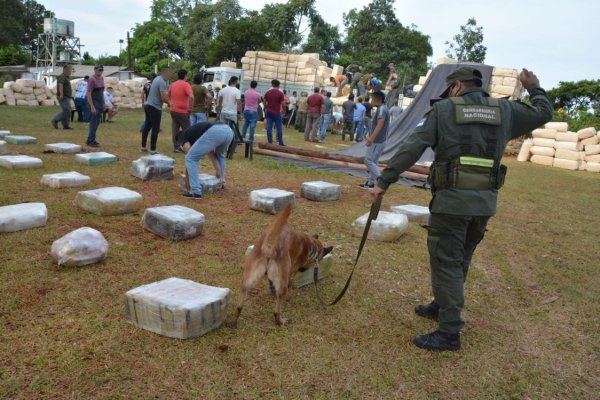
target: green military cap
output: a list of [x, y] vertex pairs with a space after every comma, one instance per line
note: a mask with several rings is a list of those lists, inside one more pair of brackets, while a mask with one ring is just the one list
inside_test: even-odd
[[472, 67], [460, 67], [446, 77], [446, 88], [444, 92], [439, 96], [442, 98], [448, 97], [448, 93], [451, 87], [455, 81], [477, 81], [482, 82], [482, 76], [481, 72], [477, 69]]

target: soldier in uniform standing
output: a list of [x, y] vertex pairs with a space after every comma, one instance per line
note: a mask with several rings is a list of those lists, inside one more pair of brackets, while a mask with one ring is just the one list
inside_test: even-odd
[[414, 311], [420, 316], [438, 321], [439, 329], [431, 333], [414, 337], [414, 344], [420, 348], [434, 350], [457, 350], [461, 347], [460, 332], [464, 324], [460, 314], [464, 304], [464, 284], [473, 253], [484, 235], [488, 221], [496, 212], [498, 191], [503, 184], [507, 168], [500, 163], [507, 142], [524, 134], [548, 122], [553, 114], [553, 109], [545, 91], [540, 87], [538, 78], [525, 68], [518, 77], [529, 93], [532, 106], [503, 99], [493, 99], [482, 87], [482, 76], [479, 70], [469, 67], [460, 67], [446, 78], [447, 88], [441, 96], [443, 100], [437, 102], [411, 135], [399, 148], [378, 180], [377, 185], [371, 192], [373, 200], [385, 193], [389, 186], [397, 181], [398, 177], [418, 160], [428, 146], [435, 151], [435, 160], [431, 168], [430, 181], [433, 196], [430, 205], [431, 214], [428, 233], [428, 247], [430, 258], [432, 288], [434, 299], [430, 304], [417, 306]]

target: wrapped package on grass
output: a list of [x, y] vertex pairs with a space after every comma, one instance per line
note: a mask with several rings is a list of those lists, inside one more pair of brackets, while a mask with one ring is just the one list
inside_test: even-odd
[[131, 170], [130, 171], [132, 175], [143, 180], [152, 180], [156, 181], [161, 180], [169, 180], [174, 178], [174, 166], [175, 160], [164, 155], [157, 154], [155, 155], [145, 156], [132, 162]]
[[533, 140], [531, 139], [527, 139], [523, 142], [517, 157], [517, 161], [524, 162], [528, 161], [531, 155], [531, 154], [530, 150], [533, 144]]
[[201, 284], [193, 281], [173, 277], [161, 281], [141, 286], [128, 291], [125, 295], [125, 317], [127, 321], [138, 327], [167, 337], [183, 339], [204, 335], [220, 326], [226, 319], [230, 290], [226, 288], [215, 287]]
[[53, 143], [51, 144], [46, 144], [44, 148], [46, 152], [50, 152], [64, 154], [76, 154], [81, 152], [82, 146], [71, 143]]
[[0, 207], [0, 232], [14, 232], [39, 227], [45, 226], [47, 222], [48, 212], [44, 203], [24, 203]]
[[8, 149], [6, 141], [0, 140], [0, 155], [4, 155], [8, 153]]
[[[389, 212], [380, 211], [377, 220], [372, 221], [370, 230], [368, 235], [368, 239], [378, 241], [391, 242], [396, 240], [402, 236], [408, 229], [408, 218], [406, 215]], [[369, 212], [355, 220], [352, 225], [353, 231], [353, 235], [361, 238], [369, 216]]]
[[295, 198], [294, 194], [295, 193], [273, 188], [269, 188], [265, 189], [255, 190], [250, 193], [249, 201], [251, 210], [252, 209], [272, 214], [276, 214], [283, 210], [288, 204], [295, 205]]
[[584, 156], [584, 160], [589, 163], [589, 162], [596, 163], [600, 163], [600, 154], [596, 154], [598, 155], [586, 155]]
[[556, 141], [563, 142], [578, 142], [579, 140], [578, 134], [576, 132], [572, 132], [568, 131], [570, 132], [557, 132], [556, 137]]
[[109, 245], [102, 233], [92, 228], [87, 227], [83, 227], [69, 233], [53, 242], [51, 249], [52, 256], [57, 261], [59, 266], [75, 267], [93, 264], [104, 260], [107, 256]]
[[309, 200], [322, 202], [327, 201], [336, 201], [340, 199], [341, 193], [341, 186], [339, 185], [321, 181], [315, 181], [313, 182], [306, 182], [301, 185], [301, 196]]
[[544, 128], [554, 130], [558, 132], [567, 132], [568, 130], [568, 123], [566, 122], [549, 122], [544, 125]]
[[536, 155], [532, 155], [530, 159], [531, 162], [535, 164], [548, 166], [552, 166], [553, 164], [554, 158], [551, 156]]
[[[216, 192], [221, 189], [222, 185], [220, 179], [212, 175], [208, 174], [201, 173], [199, 176], [199, 182], [202, 189], [202, 193], [203, 195], [207, 194], [211, 194]], [[186, 180], [185, 174], [180, 174], [180, 187], [187, 191]]]
[[595, 135], [591, 137], [586, 139], [583, 139], [581, 142], [584, 146], [600, 144], [600, 137], [599, 139], [598, 135]]
[[398, 214], [406, 215], [409, 221], [417, 222], [421, 225], [428, 225], [429, 221], [430, 212], [428, 207], [410, 204], [408, 205], [391, 206], [391, 212]]
[[139, 211], [143, 206], [143, 197], [137, 192], [121, 187], [109, 187], [105, 188], [79, 192], [76, 196], [74, 203], [77, 206], [91, 213], [102, 216], [111, 216], [132, 213]]
[[0, 138], [5, 138], [7, 136], [11, 135], [11, 132], [8, 130], [0, 130]]
[[597, 132], [595, 128], [593, 127], [590, 127], [579, 130], [577, 133], [579, 140], [582, 140], [590, 138], [594, 136], [596, 136]]
[[[315, 264], [310, 264], [304, 272], [298, 272], [295, 277], [293, 284], [296, 289], [300, 288], [310, 284], [314, 283], [314, 270]], [[333, 258], [332, 253], [328, 253], [323, 259], [319, 261], [319, 270], [318, 279], [319, 281], [326, 277], [330, 274], [331, 268], [333, 264]], [[248, 248], [245, 254], [247, 256], [250, 254], [254, 247], [252, 244]]]
[[581, 152], [563, 149], [557, 149], [555, 152], [555, 158], [560, 159], [571, 160], [576, 161], [580, 161], [584, 159], [585, 153]]
[[586, 171], [593, 172], [600, 172], [600, 162], [586, 162], [585, 169]]
[[91, 153], [84, 153], [75, 155], [75, 160], [80, 163], [92, 166], [100, 165], [104, 165], [116, 162], [117, 158], [116, 156], [106, 152], [95, 152]]
[[584, 149], [584, 145], [580, 142], [570, 142], [556, 141], [555, 144], [555, 149], [563, 149], [575, 151], [583, 151]]
[[555, 152], [555, 149], [551, 147], [537, 146], [532, 146], [530, 149], [531, 154], [534, 155], [538, 155], [542, 156], [553, 157]]
[[41, 159], [33, 157], [22, 155], [17, 155], [13, 156], [9, 155], [0, 156], [0, 166], [11, 169], [23, 169], [43, 167], [43, 163]]
[[546, 147], [554, 148], [555, 144], [556, 141], [554, 139], [540, 138], [534, 138], [533, 141], [533, 146]]
[[597, 155], [595, 154], [600, 154], [600, 145], [587, 145], [589, 146], [585, 146], [585, 152], [586, 156]]
[[15, 144], [19, 145], [24, 144], [36, 144], [37, 142], [37, 138], [31, 136], [19, 135], [9, 135], [5, 137], [6, 141], [11, 144]]
[[203, 214], [193, 209], [177, 205], [166, 206], [150, 208], [146, 209], [142, 218], [144, 228], [166, 239], [173, 241], [178, 241], [191, 239], [202, 234], [205, 222], [205, 218]]
[[86, 185], [90, 183], [91, 181], [90, 177], [74, 171], [61, 173], [49, 174], [42, 175], [41, 183], [51, 188], [64, 188], [81, 187]]
[[534, 139], [536, 138], [555, 139], [556, 137], [557, 132], [555, 129], [539, 128], [532, 131], [532, 136]]
[[557, 158], [554, 158], [553, 163], [553, 167], [571, 170], [578, 170], [580, 165], [579, 161], [561, 159]]

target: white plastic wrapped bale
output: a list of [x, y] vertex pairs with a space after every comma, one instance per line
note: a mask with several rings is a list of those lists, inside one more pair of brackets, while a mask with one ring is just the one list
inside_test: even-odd
[[532, 132], [532, 136], [535, 140], [535, 138], [554, 139], [556, 138], [557, 131], [554, 129], [550, 129], [540, 128], [533, 131]]
[[600, 172], [600, 162], [587, 162], [585, 168], [586, 171], [593, 172]]
[[151, 180], [155, 181], [164, 180], [169, 180], [174, 178], [174, 166], [175, 160], [164, 155], [157, 154], [155, 155], [145, 156], [132, 162], [131, 170], [130, 171], [132, 175], [143, 180]]
[[273, 188], [266, 188], [268, 189], [255, 190], [250, 193], [249, 201], [251, 210], [252, 209], [273, 214], [277, 214], [285, 208], [287, 204], [295, 205], [295, 198], [294, 194], [295, 193]]
[[141, 286], [127, 292], [125, 296], [125, 317], [127, 321], [138, 327], [167, 337], [183, 339], [204, 335], [220, 326], [226, 319], [230, 290], [226, 288], [215, 287], [201, 284], [193, 281], [173, 277], [161, 281]]
[[584, 158], [585, 153], [583, 152], [579, 152], [570, 150], [562, 149], [557, 149], [555, 153], [555, 158], [568, 160], [579, 161], [583, 160]]
[[205, 222], [205, 218], [203, 214], [195, 210], [185, 207], [177, 205], [165, 206], [146, 209], [142, 218], [144, 228], [166, 239], [173, 241], [178, 241], [191, 239], [202, 234]]
[[81, 152], [82, 147], [80, 145], [69, 143], [53, 143], [51, 144], [46, 144], [44, 148], [46, 152], [50, 152], [64, 154], [75, 154]]
[[557, 132], [556, 137], [556, 141], [567, 142], [578, 142], [579, 140], [578, 134], [574, 132]]
[[582, 140], [590, 138], [594, 136], [596, 136], [597, 132], [595, 128], [593, 127], [590, 127], [579, 130], [577, 133], [579, 140]]
[[329, 201], [336, 201], [340, 199], [341, 193], [341, 186], [336, 184], [331, 183], [322, 181], [315, 181], [311, 182], [306, 182], [301, 185], [301, 196], [309, 200], [322, 202]]
[[17, 204], [0, 207], [0, 232], [14, 232], [39, 227], [47, 225], [48, 212], [44, 203], [24, 203], [22, 204]]
[[[380, 211], [377, 220], [372, 221], [371, 227], [368, 235], [368, 239], [386, 242], [391, 242], [396, 240], [406, 232], [408, 228], [408, 218], [406, 215], [389, 212]], [[369, 214], [367, 213], [355, 220], [352, 225], [354, 236], [361, 237], [367, 222]]]
[[199, 180], [202, 190], [202, 194], [211, 194], [216, 192], [220, 189], [221, 185], [220, 179], [212, 175], [208, 174], [201, 173], [199, 176]]
[[80, 163], [92, 166], [100, 165], [104, 165], [116, 162], [117, 158], [116, 156], [106, 152], [95, 152], [91, 153], [84, 153], [75, 155], [75, 160]]
[[579, 169], [580, 162], [578, 161], [561, 159], [557, 158], [554, 158], [553, 163], [553, 167], [571, 170], [575, 170], [574, 171]]
[[553, 164], [554, 158], [551, 156], [536, 155], [532, 155], [530, 159], [531, 162], [535, 164], [543, 165], [548, 166], [552, 166]]
[[533, 144], [533, 143], [532, 139], [527, 139], [523, 142], [517, 157], [517, 161], [524, 162], [528, 161], [531, 155], [531, 154], [530, 150]]
[[37, 143], [37, 139], [35, 137], [22, 135], [10, 135], [5, 137], [5, 139], [8, 143], [15, 144], [35, 144]]
[[406, 215], [409, 221], [417, 222], [421, 225], [428, 225], [430, 213], [429, 208], [427, 207], [416, 205], [401, 205], [399, 206], [392, 206], [391, 210], [393, 213]]
[[554, 148], [554, 146], [556, 141], [554, 139], [542, 138], [534, 138], [533, 141], [533, 146]]
[[8, 149], [6, 141], [0, 140], [0, 155], [3, 155], [8, 153]]
[[42, 160], [37, 158], [23, 155], [19, 155], [13, 156], [9, 155], [0, 156], [0, 166], [11, 169], [24, 169], [42, 167], [43, 165]]
[[92, 228], [87, 227], [83, 227], [69, 233], [52, 243], [51, 252], [54, 259], [61, 265], [71, 267], [83, 266], [93, 264], [104, 260], [107, 256], [109, 245], [102, 233]]
[[[300, 288], [310, 284], [314, 283], [314, 269], [315, 265], [313, 264], [303, 272], [297, 273], [293, 284], [295, 288]], [[328, 276], [330, 272], [331, 268], [333, 264], [333, 257], [331, 253], [325, 256], [319, 263], [319, 268], [318, 281], [319, 281]], [[253, 245], [248, 247], [245, 255], [247, 256], [250, 254], [254, 247]]]
[[102, 216], [111, 216], [132, 213], [139, 211], [143, 206], [143, 197], [137, 192], [121, 187], [109, 187], [105, 188], [79, 192], [76, 196], [74, 203], [77, 206], [91, 213]]
[[11, 132], [8, 130], [0, 130], [0, 138], [5, 138], [7, 136], [11, 135]]
[[51, 188], [66, 188], [81, 187], [86, 185], [90, 183], [91, 181], [90, 177], [74, 171], [61, 173], [49, 174], [42, 175], [41, 183]]
[[585, 155], [584, 158], [586, 162], [590, 163], [600, 163], [600, 154], [596, 154], [598, 155]]
[[585, 154], [589, 156], [592, 155], [600, 154], [600, 145], [587, 145], [589, 146], [585, 146]]
[[591, 145], [595, 145], [600, 143], [600, 138], [596, 135], [595, 135], [591, 137], [583, 140], [581, 142], [582, 145], [586, 146]]
[[584, 145], [580, 142], [555, 141], [555, 149], [564, 149], [574, 151], [583, 151], [584, 149]]
[[567, 132], [568, 130], [568, 123], [566, 122], [549, 122], [544, 125], [544, 128], [548, 129], [552, 129], [559, 132]]
[[555, 152], [555, 149], [551, 147], [537, 146], [532, 146], [530, 149], [531, 154], [534, 155], [539, 155], [549, 157], [553, 157]]

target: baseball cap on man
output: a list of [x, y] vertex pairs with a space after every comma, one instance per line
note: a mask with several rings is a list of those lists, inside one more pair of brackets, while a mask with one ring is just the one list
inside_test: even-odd
[[482, 81], [482, 76], [481, 72], [477, 69], [472, 67], [460, 67], [446, 77], [446, 88], [444, 92], [439, 96], [442, 98], [448, 97], [448, 93], [451, 87], [455, 81], [472, 81], [477, 82], [481, 87]]
[[104, 68], [102, 64], [98, 64], [94, 66], [94, 70], [103, 70]]

